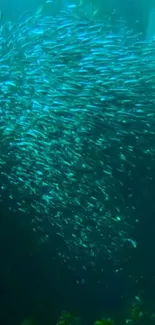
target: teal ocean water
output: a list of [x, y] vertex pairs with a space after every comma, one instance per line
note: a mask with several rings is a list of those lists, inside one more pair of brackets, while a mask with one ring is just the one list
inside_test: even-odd
[[0, 277], [0, 324], [7, 325], [72, 325], [76, 324], [113, 325], [151, 325], [155, 323], [155, 265], [154, 261], [155, 229], [154, 217], [155, 209], [155, 69], [155, 46], [154, 42], [155, 24], [155, 12], [153, 2], [114, 1], [76, 0], [72, 1], [58, 0], [15, 2], [2, 0], [0, 7], [0, 254], [1, 258]]

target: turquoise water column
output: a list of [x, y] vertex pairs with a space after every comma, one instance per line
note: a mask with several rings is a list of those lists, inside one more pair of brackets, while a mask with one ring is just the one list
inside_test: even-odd
[[151, 40], [151, 39], [155, 38], [155, 5], [153, 8], [152, 6], [149, 13], [148, 22], [146, 34], [147, 40]]

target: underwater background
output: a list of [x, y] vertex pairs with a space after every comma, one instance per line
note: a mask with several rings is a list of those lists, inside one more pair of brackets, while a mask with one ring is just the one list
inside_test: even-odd
[[1, 0], [0, 7], [0, 198], [0, 324], [22, 325], [47, 324], [71, 325], [78, 324], [115, 325], [144, 325], [155, 324], [155, 126], [155, 47], [154, 43], [155, 29], [155, 12], [153, 0], [123, 0], [75, 0], [19, 1]]

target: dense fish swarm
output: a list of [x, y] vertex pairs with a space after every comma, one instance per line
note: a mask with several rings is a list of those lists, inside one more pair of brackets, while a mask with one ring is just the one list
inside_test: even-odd
[[[113, 27], [110, 19], [105, 22], [96, 22], [69, 11], [62, 12], [56, 17], [44, 17], [39, 13], [33, 17], [27, 16], [17, 23], [5, 22], [0, 28], [0, 123], [1, 145], [0, 170], [1, 178], [1, 202], [7, 198], [10, 210], [32, 215], [32, 229], [39, 233], [42, 241], [54, 238], [57, 253], [64, 262], [79, 261], [86, 270], [89, 263], [94, 269], [98, 263], [103, 266], [105, 260], [111, 260], [118, 267], [122, 250], [127, 242], [134, 250], [136, 243], [131, 235], [133, 227], [139, 216], [135, 213], [136, 201], [133, 197], [133, 184], [139, 162], [146, 158], [151, 161], [155, 151], [155, 106], [155, 57], [154, 44], [142, 42], [139, 35], [134, 36], [122, 26], [122, 21], [118, 22], [117, 31]], [[146, 182], [151, 179], [149, 163], [146, 167]], [[136, 182], [140, 184], [140, 175]]]

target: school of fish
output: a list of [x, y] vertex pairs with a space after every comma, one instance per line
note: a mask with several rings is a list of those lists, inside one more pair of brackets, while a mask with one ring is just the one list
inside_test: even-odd
[[7, 200], [10, 211], [21, 213], [22, 217], [31, 215], [31, 224], [34, 231], [39, 234], [40, 242], [53, 241], [57, 256], [68, 265], [80, 263], [85, 271], [91, 265], [95, 270], [99, 264], [102, 270], [105, 261], [110, 260], [115, 266], [115, 271], [119, 268], [121, 252], [127, 244], [134, 250], [137, 244], [132, 235], [132, 230], [139, 217], [134, 196], [134, 185], [141, 187], [144, 182], [141, 175], [137, 175], [140, 162], [147, 161], [144, 175], [146, 182], [151, 182], [151, 163], [154, 159], [155, 149], [155, 49], [154, 42], [145, 42], [140, 35], [135, 35], [124, 27], [122, 21], [118, 21], [118, 28], [113, 28], [111, 20], [97, 21], [84, 17], [79, 13], [68, 9], [53, 17], [39, 13], [34, 16], [27, 15], [15, 23], [7, 21], [0, 25], [0, 133], [1, 145], [0, 168], [0, 202]]

